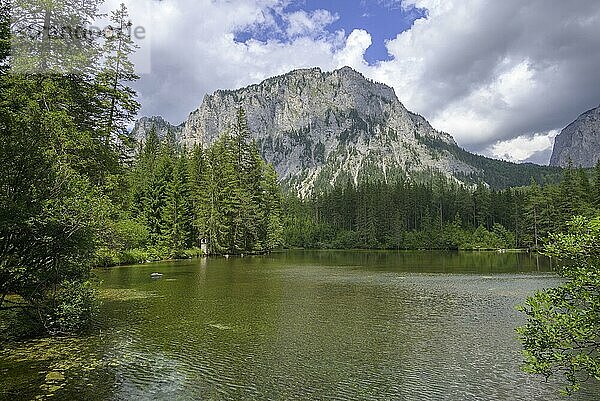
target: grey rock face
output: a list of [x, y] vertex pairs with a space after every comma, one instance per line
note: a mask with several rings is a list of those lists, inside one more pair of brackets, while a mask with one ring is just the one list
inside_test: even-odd
[[574, 166], [591, 167], [595, 165], [600, 158], [600, 106], [599, 106], [580, 115], [577, 119], [562, 130], [560, 134], [556, 137], [552, 154], [550, 161], [550, 166], [567, 166], [570, 160]]
[[176, 126], [173, 125], [159, 116], [154, 116], [150, 117], [142, 117], [136, 121], [135, 125], [132, 131], [132, 135], [138, 144], [143, 144], [151, 131], [155, 129], [159, 139], [163, 139], [171, 132], [175, 135], [176, 139], [180, 140], [183, 124]]
[[189, 147], [198, 143], [205, 147], [213, 143], [234, 120], [237, 108], [244, 107], [250, 128], [263, 157], [274, 166], [281, 180], [304, 197], [317, 189], [352, 180], [356, 182], [366, 179], [394, 180], [400, 177], [437, 172], [453, 178], [456, 173], [469, 174], [477, 170], [458, 159], [442, 146], [430, 146], [434, 142], [456, 147], [451, 135], [434, 130], [424, 118], [408, 111], [397, 98], [393, 89], [385, 85], [371, 81], [348, 67], [331, 72], [323, 72], [318, 68], [298, 70], [234, 91], [219, 90], [205, 97], [199, 109], [191, 113], [181, 132], [180, 140]]

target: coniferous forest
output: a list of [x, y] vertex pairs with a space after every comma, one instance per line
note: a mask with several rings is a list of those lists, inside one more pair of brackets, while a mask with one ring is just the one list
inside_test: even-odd
[[235, 122], [215, 143], [206, 149], [198, 145], [188, 150], [178, 145], [173, 134], [159, 140], [155, 130], [151, 131], [145, 141], [139, 145], [130, 167], [125, 174], [127, 188], [122, 206], [123, 218], [114, 222], [116, 237], [99, 252], [99, 264], [104, 265], [193, 256], [200, 256], [203, 241], [208, 254], [236, 254], [266, 252], [282, 246], [282, 225], [281, 194], [274, 168], [262, 160], [251, 138], [244, 113], [240, 108]]
[[344, 187], [304, 200], [289, 196], [286, 200], [285, 243], [289, 246], [320, 248], [418, 249], [540, 249], [550, 233], [563, 231], [573, 215], [595, 216], [600, 208], [600, 163], [594, 171], [566, 168], [559, 183], [538, 184], [532, 179], [531, 186], [496, 190], [482, 184], [471, 188], [436, 176], [424, 184], [407, 181], [390, 184], [380, 183], [348, 184]]

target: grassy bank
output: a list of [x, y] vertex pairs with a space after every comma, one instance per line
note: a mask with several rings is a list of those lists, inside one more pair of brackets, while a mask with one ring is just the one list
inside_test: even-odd
[[165, 248], [155, 247], [149, 248], [141, 248], [119, 251], [103, 248], [97, 251], [95, 265], [97, 267], [107, 267], [147, 263], [152, 262], [171, 260], [179, 260], [190, 259], [203, 256], [202, 250], [198, 248], [194, 248], [185, 250], [173, 250]]

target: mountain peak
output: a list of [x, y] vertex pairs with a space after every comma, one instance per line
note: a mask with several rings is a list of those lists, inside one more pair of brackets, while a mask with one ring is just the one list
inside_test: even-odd
[[166, 137], [169, 132], [174, 133], [178, 138], [184, 126], [184, 122], [176, 126], [167, 121], [161, 116], [144, 116], [137, 120], [132, 131], [133, 136], [138, 143], [144, 143], [146, 139], [153, 129], [161, 140]]
[[472, 154], [458, 147], [450, 135], [433, 129], [425, 118], [406, 109], [389, 86], [372, 81], [348, 66], [325, 73], [319, 68], [298, 69], [237, 90], [221, 90], [206, 95], [200, 107], [191, 113], [184, 125], [175, 127], [158, 117], [141, 119], [136, 126], [136, 136], [144, 138], [154, 122], [158, 134], [174, 130], [177, 140], [189, 148], [194, 144], [209, 146], [235, 121], [237, 108], [241, 107], [245, 110], [250, 130], [262, 157], [274, 166], [283, 185], [302, 196], [327, 190], [335, 185], [368, 181], [393, 182], [403, 180], [423, 181], [438, 176], [470, 185], [483, 182], [497, 188], [513, 185], [527, 185], [533, 175], [538, 180], [551, 169], [533, 165], [525, 167]]
[[600, 158], [600, 106], [589, 110], [583, 113], [575, 120], [561, 131], [555, 139], [554, 147], [550, 161], [550, 166], [567, 166], [571, 161], [574, 166], [593, 167]]
[[235, 118], [235, 112], [238, 107], [244, 108], [250, 129], [263, 157], [275, 167], [281, 180], [302, 196], [350, 180], [356, 183], [364, 180], [379, 179], [390, 182], [409, 175], [439, 172], [450, 177], [454, 174], [471, 174], [474, 170], [471, 166], [458, 160], [445, 150], [432, 148], [429, 143], [436, 143], [442, 146], [457, 146], [449, 135], [434, 130], [425, 119], [408, 111], [397, 98], [392, 87], [367, 79], [359, 72], [347, 66], [325, 73], [319, 68], [298, 69], [237, 90], [218, 91], [205, 97], [200, 107], [190, 115], [181, 133], [181, 140], [189, 147], [196, 143], [209, 147]]
[[353, 76], [358, 76], [364, 79], [366, 79], [363, 74], [352, 68], [348, 66], [345, 66], [333, 71], [333, 73], [344, 74], [342, 75]]

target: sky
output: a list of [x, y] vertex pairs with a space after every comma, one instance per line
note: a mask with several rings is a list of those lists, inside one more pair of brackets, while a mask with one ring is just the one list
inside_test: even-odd
[[[176, 125], [200, 105], [204, 96], [218, 89], [235, 89], [299, 68], [316, 67], [331, 70], [347, 65], [375, 80], [392, 86], [401, 102], [409, 109], [426, 117], [436, 129], [450, 133], [461, 147], [484, 155], [518, 162], [529, 161], [547, 165], [555, 136], [580, 114], [600, 104], [600, 1], [596, 0], [315, 0], [125, 0], [131, 11], [133, 24], [144, 26], [147, 36], [140, 43], [140, 79], [134, 85], [142, 105], [140, 115], [161, 115]], [[106, 8], [113, 7], [123, 0], [107, 0]]]

